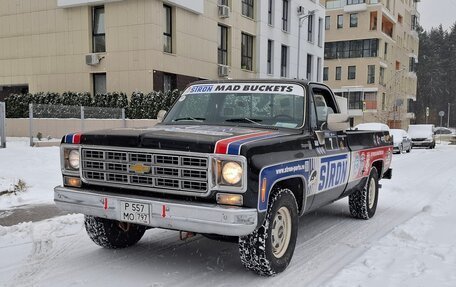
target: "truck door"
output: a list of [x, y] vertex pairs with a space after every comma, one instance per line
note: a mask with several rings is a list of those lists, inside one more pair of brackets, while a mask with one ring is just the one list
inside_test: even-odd
[[314, 84], [309, 85], [310, 109], [310, 114], [311, 124], [314, 135], [313, 147], [317, 152], [317, 162], [319, 163], [317, 171], [318, 184], [313, 198], [312, 209], [314, 209], [333, 201], [339, 198], [344, 191], [348, 181], [349, 169], [349, 153], [346, 136], [344, 132], [333, 132], [328, 129], [327, 120], [328, 113], [338, 113], [339, 109], [337, 105], [333, 94], [328, 88], [322, 85]]

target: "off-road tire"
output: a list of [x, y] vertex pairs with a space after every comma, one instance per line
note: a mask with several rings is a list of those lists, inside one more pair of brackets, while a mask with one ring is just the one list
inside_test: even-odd
[[[257, 273], [263, 276], [273, 276], [285, 270], [291, 261], [295, 249], [298, 227], [298, 210], [296, 200], [290, 189], [278, 189], [273, 191], [269, 201], [266, 217], [262, 225], [250, 235], [239, 237], [239, 249], [241, 261], [244, 267]], [[274, 254], [273, 244], [272, 233], [274, 223], [276, 219], [280, 221], [281, 215], [286, 209], [289, 213], [289, 222], [292, 225], [282, 229], [282, 235], [286, 239], [288, 236], [288, 245], [285, 244], [278, 257]], [[289, 227], [290, 229], [289, 236], [285, 235]], [[277, 232], [276, 238], [280, 239], [280, 236]]]
[[[117, 249], [131, 246], [137, 243], [142, 238], [147, 228], [141, 225], [121, 223], [117, 221], [108, 219], [91, 216], [86, 215], [84, 224], [87, 232], [93, 242], [102, 247], [112, 249]], [[119, 224], [123, 224], [124, 229], [121, 228]]]
[[[365, 187], [361, 190], [356, 191], [349, 196], [349, 207], [351, 215], [355, 218], [367, 220], [373, 217], [376, 211], [378, 200], [379, 189], [378, 184], [378, 173], [376, 168], [372, 167]], [[376, 196], [370, 204], [370, 202], [372, 195]], [[373, 190], [369, 191], [373, 184], [375, 185]]]

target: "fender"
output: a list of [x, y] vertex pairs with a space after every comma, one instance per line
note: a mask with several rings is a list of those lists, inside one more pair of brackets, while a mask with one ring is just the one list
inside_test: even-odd
[[267, 210], [269, 199], [272, 189], [276, 184], [288, 179], [299, 178], [303, 184], [303, 189], [302, 209], [305, 210], [307, 203], [307, 196], [310, 190], [309, 185], [314, 185], [318, 182], [316, 177], [313, 179], [309, 178], [315, 174], [314, 172], [316, 165], [316, 158], [308, 158], [306, 159], [298, 160], [267, 166], [262, 168], [259, 174], [258, 199], [258, 203], [257, 208], [260, 213], [266, 212]]

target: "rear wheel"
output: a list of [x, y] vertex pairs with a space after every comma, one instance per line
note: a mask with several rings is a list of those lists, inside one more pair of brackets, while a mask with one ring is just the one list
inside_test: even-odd
[[376, 168], [372, 167], [367, 183], [364, 189], [360, 191], [356, 191], [349, 196], [349, 204], [350, 212], [353, 217], [366, 220], [372, 218], [375, 214], [377, 206], [378, 198], [378, 173]]
[[272, 276], [285, 270], [291, 261], [294, 251], [296, 242], [298, 226], [298, 213], [296, 200], [292, 192], [288, 189], [279, 189], [271, 196], [267, 214], [263, 225], [251, 234], [239, 238], [239, 248], [241, 261], [246, 268], [255, 272], [263, 276]]
[[105, 248], [115, 249], [128, 247], [137, 243], [142, 237], [146, 231], [146, 227], [139, 225], [121, 222], [113, 220], [85, 215], [85, 227], [89, 236], [93, 242]]

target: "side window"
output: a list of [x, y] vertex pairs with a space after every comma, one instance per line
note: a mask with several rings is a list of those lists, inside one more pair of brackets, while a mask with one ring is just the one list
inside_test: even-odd
[[328, 115], [336, 112], [337, 110], [333, 98], [331, 94], [328, 90], [324, 89], [316, 88], [312, 88], [313, 99], [315, 107], [316, 115], [317, 128], [319, 129], [323, 128], [324, 129], [328, 128], [325, 124], [327, 120]]

